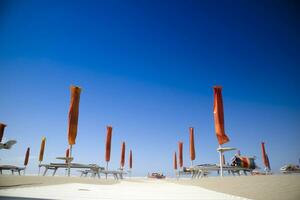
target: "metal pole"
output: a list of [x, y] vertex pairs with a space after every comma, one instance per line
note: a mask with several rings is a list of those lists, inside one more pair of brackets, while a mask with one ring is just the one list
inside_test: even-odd
[[40, 174], [40, 170], [41, 166], [39, 165], [41, 165], [41, 161], [40, 160], [39, 164], [38, 177]]
[[70, 145], [70, 146], [69, 150], [70, 148], [69, 158], [67, 158], [68, 168], [68, 175], [70, 178], [70, 166], [71, 162], [70, 164], [71, 160], [70, 158], [72, 157], [72, 145]]
[[[106, 171], [109, 171], [108, 170], [108, 160], [106, 163]], [[106, 173], [106, 180], [107, 178], [107, 172]]]
[[219, 153], [219, 157], [220, 169], [220, 176], [223, 177], [223, 169], [222, 156], [223, 153], [221, 149], [222, 148], [220, 144], [219, 146], [219, 150], [220, 149]]

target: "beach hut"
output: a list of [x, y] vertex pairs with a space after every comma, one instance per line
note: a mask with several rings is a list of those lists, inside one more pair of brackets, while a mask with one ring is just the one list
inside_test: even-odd
[[[78, 121], [79, 111], [79, 104], [80, 98], [81, 88], [76, 86], [72, 86], [70, 87], [71, 93], [71, 98], [69, 111], [68, 130], [68, 140], [70, 152], [70, 159], [72, 156], [72, 147], [75, 143], [77, 134]], [[67, 160], [69, 165], [68, 170], [68, 176], [70, 176], [70, 160]]]

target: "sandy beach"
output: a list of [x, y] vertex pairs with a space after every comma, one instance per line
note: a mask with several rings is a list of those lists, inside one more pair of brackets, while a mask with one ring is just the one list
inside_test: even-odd
[[273, 175], [271, 176], [257, 176], [225, 177], [221, 178], [217, 177], [211, 177], [198, 180], [183, 179], [177, 180], [172, 179], [162, 180], [156, 180], [144, 178], [128, 178], [121, 181], [89, 178], [69, 177], [13, 176], [0, 176], [0, 197], [20, 197], [33, 198], [56, 199], [72, 199], [76, 198], [85, 199], [192, 199], [259, 199], [280, 199], [295, 200], [300, 198], [300, 176], [285, 175]]
[[252, 199], [263, 200], [283, 200], [281, 199], [290, 200], [296, 200], [300, 199], [300, 175], [269, 175], [267, 176], [240, 176], [232, 177], [232, 176], [220, 178], [221, 177], [210, 177], [199, 180], [181, 179], [178, 181], [170, 180], [173, 182], [180, 184], [197, 186], [203, 188], [216, 191], [244, 197]]

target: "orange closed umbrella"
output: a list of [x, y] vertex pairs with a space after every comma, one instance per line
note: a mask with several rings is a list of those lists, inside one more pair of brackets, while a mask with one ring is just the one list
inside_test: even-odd
[[[24, 165], [26, 169], [27, 164], [28, 165], [30, 153], [30, 148], [28, 147], [25, 155], [24, 164]], [[25, 169], [24, 170], [24, 175], [25, 173]]]
[[195, 155], [196, 157], [195, 152], [194, 137], [194, 128], [192, 127], [189, 128], [190, 132], [190, 156], [192, 167], [193, 165], [193, 160], [195, 160]]
[[43, 160], [45, 147], [46, 139], [44, 136], [42, 139], [40, 150], [39, 157], [39, 167], [38, 176], [40, 173], [40, 167], [41, 163]]
[[2, 139], [4, 134], [4, 130], [7, 125], [6, 125], [2, 123], [0, 123], [0, 142], [2, 142]]
[[46, 138], [44, 136], [42, 139], [40, 150], [39, 157], [39, 161], [42, 162], [43, 161], [45, 146], [46, 142]]
[[[68, 142], [70, 146], [70, 156], [71, 158], [72, 150], [72, 145], [74, 145], [76, 140], [78, 123], [79, 109], [79, 104], [80, 98], [81, 88], [76, 86], [72, 86], [70, 87], [71, 93], [71, 98], [69, 112], [68, 131]], [[70, 176], [70, 165], [68, 168], [68, 176]], [[71, 163], [69, 162], [68, 162], [69, 164]]]
[[178, 144], [179, 146], [179, 165], [181, 169], [183, 166], [183, 142], [179, 142]]
[[213, 113], [214, 111], [215, 130], [218, 141], [219, 144], [221, 145], [228, 142], [229, 140], [229, 139], [225, 133], [224, 122], [224, 113], [222, 95], [222, 87], [220, 86], [215, 86], [214, 89], [214, 108]]
[[132, 169], [133, 164], [132, 166], [133, 163], [131, 162], [133, 162], [132, 157], [132, 150], [130, 150], [129, 161], [129, 169]]
[[123, 169], [125, 164], [125, 142], [122, 142], [121, 153], [121, 155], [120, 168]]
[[174, 153], [174, 157], [173, 164], [174, 170], [177, 170], [177, 155], [175, 151]]

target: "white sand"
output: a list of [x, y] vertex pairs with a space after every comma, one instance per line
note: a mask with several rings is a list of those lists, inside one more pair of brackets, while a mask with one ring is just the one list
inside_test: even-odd
[[182, 199], [183, 200], [210, 200], [225, 200], [246, 199], [244, 198], [230, 195], [209, 190], [194, 186], [181, 185], [159, 180], [127, 181], [125, 180], [119, 183], [108, 185], [85, 184], [81, 183], [70, 183], [55, 185], [23, 187], [17, 187], [0, 190], [0, 196], [22, 197], [37, 198], [60, 199], [68, 199], [72, 200], [77, 199], [102, 199], [139, 200], [161, 199], [172, 200]]

